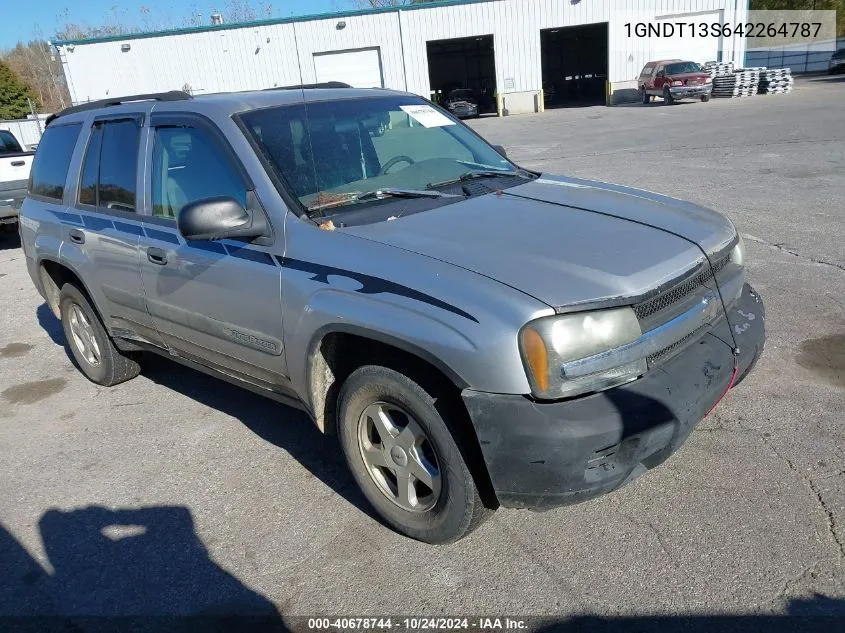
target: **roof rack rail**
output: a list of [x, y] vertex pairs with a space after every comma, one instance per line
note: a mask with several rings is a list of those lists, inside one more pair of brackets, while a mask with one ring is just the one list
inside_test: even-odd
[[352, 88], [352, 86], [346, 83], [337, 81], [330, 81], [319, 83], [298, 85], [268, 88], [264, 90], [290, 90], [313, 89], [343, 89]]
[[142, 101], [175, 101], [188, 100], [194, 98], [186, 92], [175, 90], [174, 91], [124, 96], [93, 101], [66, 108], [57, 113], [50, 115], [46, 120], [46, 125], [48, 125], [54, 120], [59, 117], [75, 113], [133, 102]]

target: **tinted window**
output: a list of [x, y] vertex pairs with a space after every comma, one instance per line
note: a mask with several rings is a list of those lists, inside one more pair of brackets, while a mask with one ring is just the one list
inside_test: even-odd
[[81, 124], [48, 127], [41, 138], [32, 168], [30, 186], [30, 193], [41, 196], [61, 200], [73, 150], [81, 128]]
[[9, 153], [20, 152], [22, 151], [21, 147], [13, 135], [9, 131], [2, 130], [0, 133], [0, 153]]
[[117, 209], [134, 211], [136, 206], [136, 181], [139, 138], [139, 128], [137, 122], [133, 120], [105, 122], [103, 128], [100, 155], [100, 161], [98, 195], [98, 206]]
[[102, 136], [102, 126], [96, 126], [93, 130], [87, 146], [83, 164], [82, 176], [80, 184], [79, 201], [84, 204], [97, 205], [97, 187], [99, 171], [101, 142]]
[[160, 217], [175, 218], [183, 206], [189, 203], [212, 197], [225, 196], [233, 198], [246, 207], [246, 188], [242, 180], [222, 149], [214, 139], [202, 129], [186, 127], [157, 127], [154, 134], [153, 158], [151, 171], [153, 215]]

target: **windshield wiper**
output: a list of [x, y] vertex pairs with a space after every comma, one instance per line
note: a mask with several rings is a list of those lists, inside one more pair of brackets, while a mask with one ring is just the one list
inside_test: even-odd
[[384, 188], [378, 190], [357, 194], [354, 199], [356, 201], [374, 199], [382, 199], [388, 197], [417, 198], [461, 197], [454, 194], [448, 194], [441, 192], [426, 190], [419, 190], [388, 188]]
[[320, 211], [329, 208], [334, 208], [357, 202], [371, 200], [379, 200], [392, 197], [405, 198], [428, 198], [463, 197], [458, 195], [428, 190], [417, 190], [393, 188], [383, 188], [378, 190], [356, 193], [350, 193], [336, 199], [332, 199], [323, 203], [312, 205], [308, 207], [308, 212]]
[[496, 170], [472, 170], [464, 173], [456, 178], [436, 183], [432, 183], [428, 185], [429, 189], [434, 189], [440, 187], [467, 181], [478, 178], [501, 177], [513, 178], [514, 177], [523, 177], [519, 171], [513, 170], [504, 171]]

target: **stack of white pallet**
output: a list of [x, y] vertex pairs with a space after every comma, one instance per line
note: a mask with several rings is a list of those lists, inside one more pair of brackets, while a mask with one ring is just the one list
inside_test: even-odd
[[720, 75], [732, 74], [734, 71], [734, 65], [732, 61], [727, 62], [706, 62], [704, 69], [713, 77]]
[[761, 71], [759, 89], [759, 94], [787, 94], [792, 91], [794, 84], [794, 78], [792, 77], [790, 68], [781, 68], [779, 69], [768, 69]]
[[718, 98], [736, 98], [756, 95], [759, 89], [760, 73], [760, 69], [739, 69], [730, 74], [722, 75], [715, 75], [713, 78], [713, 89], [712, 96]]

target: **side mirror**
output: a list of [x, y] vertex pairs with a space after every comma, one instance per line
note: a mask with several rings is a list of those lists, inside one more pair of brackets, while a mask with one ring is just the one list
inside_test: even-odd
[[177, 220], [178, 231], [188, 240], [210, 240], [228, 238], [256, 238], [265, 234], [266, 222], [262, 214], [249, 212], [231, 197], [213, 197], [190, 203], [184, 206], [179, 213]]
[[507, 158], [507, 153], [505, 148], [501, 145], [492, 145], [493, 149], [502, 156], [506, 158]]

